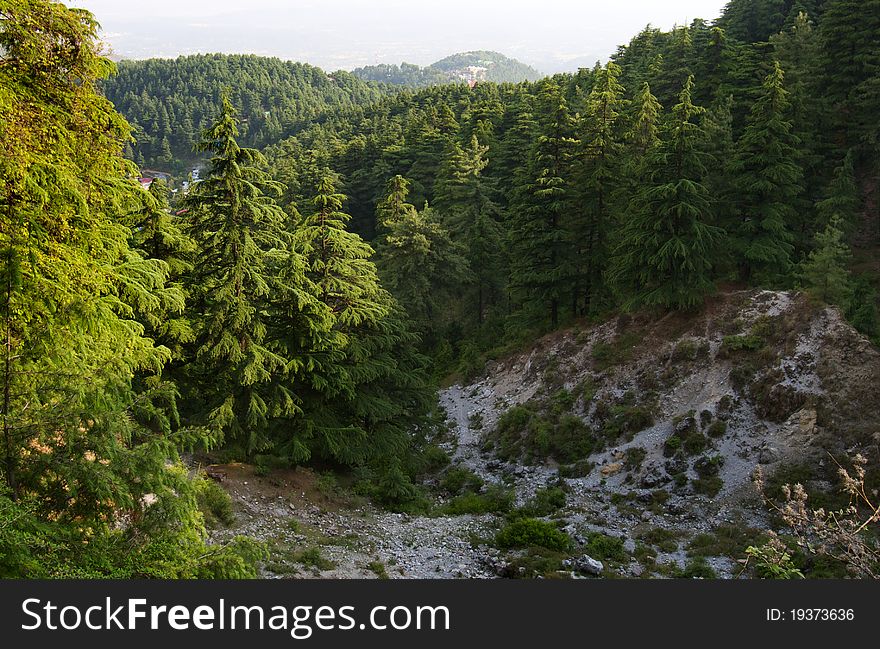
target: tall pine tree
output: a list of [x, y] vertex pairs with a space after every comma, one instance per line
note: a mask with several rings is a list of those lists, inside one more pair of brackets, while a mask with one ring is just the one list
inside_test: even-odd
[[548, 321], [552, 329], [559, 325], [561, 308], [573, 290], [576, 272], [571, 223], [574, 197], [570, 187], [571, 169], [577, 145], [572, 117], [565, 99], [557, 83], [553, 81], [544, 81], [538, 99], [539, 134], [533, 148], [526, 183], [518, 188], [510, 220], [511, 254], [511, 286], [516, 300], [522, 304], [528, 320]]
[[[605, 292], [604, 273], [608, 263], [608, 239], [617, 216], [616, 194], [621, 184], [623, 157], [621, 118], [625, 107], [624, 88], [619, 82], [620, 67], [610, 62], [597, 72], [591, 92], [588, 96], [578, 132], [579, 146], [579, 158], [573, 172], [577, 185], [577, 198], [580, 208], [576, 213], [572, 224], [573, 244], [577, 251], [577, 282], [580, 295], [574, 295], [575, 304], [580, 299], [583, 313], [592, 313], [602, 305]], [[650, 139], [650, 125], [644, 121], [640, 127], [648, 131], [641, 135]], [[653, 106], [649, 104], [642, 109], [652, 110]], [[650, 115], [643, 115], [643, 119], [649, 119]]]
[[287, 360], [276, 352], [268, 339], [263, 307], [272, 290], [273, 279], [265, 272], [270, 257], [284, 255], [289, 248], [284, 235], [285, 215], [266, 192], [278, 193], [281, 187], [258, 168], [265, 160], [257, 150], [239, 147], [235, 111], [226, 95], [218, 119], [204, 134], [197, 149], [210, 155], [210, 166], [202, 181], [195, 184], [186, 200], [188, 210], [188, 233], [196, 243], [197, 253], [190, 281], [191, 315], [196, 331], [193, 358], [189, 368], [192, 399], [202, 405], [205, 419], [209, 425], [223, 432], [228, 442], [241, 442], [249, 454], [269, 447], [268, 428], [272, 417], [290, 414], [296, 409], [293, 399], [274, 379], [285, 372]]
[[723, 232], [714, 225], [709, 194], [701, 179], [705, 173], [703, 132], [696, 119], [705, 111], [691, 102], [693, 79], [689, 77], [671, 114], [662, 143], [648, 152], [645, 161], [645, 184], [630, 203], [630, 215], [624, 226], [618, 246], [612, 278], [621, 289], [628, 307], [641, 306], [683, 309], [699, 305], [712, 287], [711, 271]]
[[791, 268], [795, 227], [799, 218], [795, 206], [803, 191], [801, 186], [802, 172], [797, 159], [797, 140], [792, 133], [792, 126], [788, 118], [788, 95], [783, 82], [784, 76], [779, 64], [775, 63], [774, 69], [765, 79], [761, 96], [752, 108], [745, 130], [738, 142], [731, 170], [735, 177], [736, 199], [734, 221], [730, 226], [734, 251], [737, 257], [740, 278], [745, 281], [776, 283], [786, 281]]

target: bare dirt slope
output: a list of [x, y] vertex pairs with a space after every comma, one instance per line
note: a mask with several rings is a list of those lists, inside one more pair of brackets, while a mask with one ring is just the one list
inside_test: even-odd
[[[802, 294], [750, 290], [722, 295], [697, 314], [675, 314], [660, 318], [626, 316], [600, 325], [578, 327], [543, 338], [530, 351], [488, 364], [485, 375], [466, 385], [454, 385], [440, 392], [440, 403], [447, 413], [450, 436], [443, 444], [455, 465], [468, 468], [488, 482], [512, 487], [518, 505], [528, 501], [540, 488], [561, 482], [569, 492], [566, 507], [554, 516], [582, 546], [592, 532], [622, 539], [629, 558], [615, 562], [613, 571], [622, 576], [665, 574], [657, 566], [682, 566], [697, 553], [721, 576], [735, 576], [739, 570], [732, 547], [767, 524], [764, 510], [751, 485], [751, 475], [758, 464], [771, 474], [777, 467], [825, 462], [826, 451], [862, 443], [880, 430], [880, 352], [843, 321], [837, 310], [815, 304]], [[487, 542], [500, 522], [496, 516], [408, 516], [389, 513], [324, 489], [315, 475], [302, 469], [260, 478], [240, 467], [230, 471], [225, 484], [237, 504], [237, 524], [214, 535], [218, 542], [238, 532], [271, 542], [275, 558], [267, 564], [266, 576], [393, 577], [489, 577], [504, 570], [504, 558]], [[523, 405], [538, 416], [559, 401], [589, 432], [606, 435], [612, 424], [625, 432], [607, 440], [574, 471], [553, 458], [507, 452], [498, 458], [498, 423], [512, 408]], [[332, 564], [312, 565], [297, 554], [315, 546]], [[529, 444], [528, 430], [521, 431], [521, 442]], [[646, 547], [654, 558], [645, 561]]]

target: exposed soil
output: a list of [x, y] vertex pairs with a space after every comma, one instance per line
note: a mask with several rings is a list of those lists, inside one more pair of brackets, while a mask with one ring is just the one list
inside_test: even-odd
[[[501, 461], [484, 442], [503, 414], [513, 406], [541, 399], [558, 390], [574, 391], [587, 380], [595, 387], [589, 403], [578, 397], [571, 412], [592, 427], [598, 425], [598, 403], [619, 404], [627, 396], [645, 400], [653, 412], [654, 424], [588, 457], [595, 467], [584, 477], [562, 479], [569, 492], [566, 507], [555, 515], [579, 544], [594, 530], [621, 539], [631, 556], [639, 539], [650, 538], [651, 530], [663, 530], [669, 541], [654, 548], [655, 565], [687, 563], [689, 543], [699, 534], [712, 535], [719, 529], [757, 530], [768, 526], [764, 509], [750, 482], [757, 465], [769, 472], [788, 463], [819, 462], [821, 448], [842, 440], [851, 443], [880, 429], [877, 387], [880, 383], [880, 352], [844, 322], [835, 309], [816, 306], [801, 294], [744, 290], [716, 299], [697, 315], [672, 315], [659, 320], [628, 318], [557, 333], [539, 341], [531, 350], [488, 365], [485, 376], [468, 385], [454, 385], [439, 392], [452, 437], [442, 444], [456, 466], [467, 467], [488, 483], [504, 484], [514, 490], [517, 504], [525, 503], [539, 489], [559, 481], [559, 465], [550, 458], [535, 464]], [[212, 534], [216, 543], [242, 533], [269, 543], [273, 556], [264, 568], [265, 577], [306, 577], [491, 578], [503, 570], [505, 559], [489, 543], [500, 521], [495, 515], [413, 516], [388, 513], [347, 494], [308, 469], [277, 471], [260, 478], [248, 466], [225, 466], [223, 485], [235, 500], [236, 524]], [[707, 448], [693, 455], [666, 455], [666, 441], [684, 426], [703, 433], [716, 421], [724, 422], [724, 434], [707, 439]], [[714, 457], [723, 459], [717, 474], [720, 483], [714, 495], [698, 493], [697, 461]], [[734, 577], [741, 571], [733, 556], [721, 554], [706, 559], [719, 577]], [[632, 557], [613, 566], [618, 576], [646, 576], [655, 570]], [[315, 547], [328, 562], [318, 566], [297, 554]], [[625, 466], [626, 450], [638, 448], [643, 456], [636, 466]], [[597, 362], [599, 345], [618, 354], [612, 361]]]

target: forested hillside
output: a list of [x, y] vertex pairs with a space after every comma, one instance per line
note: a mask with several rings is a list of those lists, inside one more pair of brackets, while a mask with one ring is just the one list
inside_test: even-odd
[[[740, 41], [701, 19], [666, 33], [649, 27], [616, 53], [607, 65], [530, 84], [435, 87], [338, 114], [267, 150], [275, 175], [289, 187], [284, 199], [302, 207], [318, 168], [329, 167], [340, 175], [354, 229], [377, 244], [379, 269], [416, 320], [425, 323], [426, 341], [439, 363], [457, 359], [446, 369], [480, 367], [480, 357], [573, 318], [605, 314], [622, 307], [693, 308], [720, 285], [811, 288], [841, 307], [862, 331], [877, 337], [875, 251], [878, 243], [877, 56], [869, 35], [880, 33], [877, 11], [850, 21], [857, 12], [849, 2], [831, 2], [818, 22], [800, 11], [786, 29], [761, 42]], [[733, 3], [722, 21], [735, 31], [752, 20]], [[752, 11], [776, 3], [748, 3]], [[395, 205], [393, 218], [382, 205]]]
[[485, 51], [475, 51], [452, 55], [423, 68], [412, 64], [404, 63], [397, 65], [386, 64], [367, 66], [353, 70], [351, 74], [365, 80], [414, 88], [453, 83], [486, 81], [498, 83], [516, 83], [524, 81], [536, 81], [542, 76], [538, 71], [525, 64], [495, 52]]
[[101, 82], [101, 87], [108, 98], [132, 125], [135, 142], [126, 148], [126, 157], [144, 166], [181, 171], [186, 164], [199, 158], [193, 157], [193, 144], [213, 119], [222, 92], [227, 88], [241, 111], [241, 139], [248, 146], [261, 147], [276, 141], [329, 110], [338, 110], [375, 101], [383, 94], [377, 86], [364, 83], [344, 71], [329, 74], [309, 65], [250, 55], [212, 54], [140, 61], [122, 61], [113, 75]]
[[[603, 489], [608, 472], [593, 472], [593, 459], [636, 469], [641, 461], [616, 449], [662, 421], [673, 433], [650, 448], [679, 507], [712, 492], [725, 458], [761, 455], [727, 430], [756, 436], [824, 426], [836, 454], [877, 445], [853, 421], [860, 408], [873, 408], [880, 276], [880, 2], [734, 0], [716, 23], [699, 20], [666, 32], [648, 27], [596, 68], [523, 83], [447, 84], [395, 92], [344, 74], [253, 56], [208, 55], [113, 65], [101, 55], [93, 16], [48, 0], [17, 0], [0, 4], [0, 309], [3, 483], [0, 493], [0, 575], [40, 577], [255, 577], [275, 536], [208, 537], [207, 525], [235, 521], [228, 494], [201, 471], [198, 462], [245, 463], [257, 478], [307, 465], [341, 475], [353, 494], [379, 508], [441, 516], [505, 514], [497, 548], [530, 548], [535, 537], [548, 543], [554, 571], [571, 542], [548, 518], [571, 487]], [[523, 484], [516, 462], [541, 459], [542, 492], [529, 483], [516, 502], [489, 460], [475, 464], [494, 484], [451, 462], [473, 461], [478, 449], [494, 453]], [[146, 191], [138, 181], [146, 164], [179, 171], [196, 160], [204, 168], [186, 190], [155, 180]], [[637, 496], [654, 512], [666, 502], [655, 482]], [[500, 387], [484, 374], [504, 361], [515, 388]], [[678, 388], [690, 381], [694, 406], [676, 402]], [[651, 334], [664, 353], [639, 348], [640, 336]], [[629, 504], [622, 481], [611, 502]], [[705, 397], [704, 378], [724, 391]], [[471, 60], [438, 63], [446, 71]]]

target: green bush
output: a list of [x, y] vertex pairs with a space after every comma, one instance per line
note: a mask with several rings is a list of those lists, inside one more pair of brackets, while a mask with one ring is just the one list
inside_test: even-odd
[[705, 433], [711, 438], [715, 438], [716, 439], [724, 436], [727, 430], [727, 425], [726, 421], [720, 420], [716, 420], [711, 423]]
[[567, 498], [566, 492], [563, 488], [556, 486], [549, 486], [537, 490], [534, 496], [525, 506], [520, 509], [521, 513], [525, 516], [546, 516], [551, 514], [565, 506]]
[[507, 549], [519, 547], [542, 547], [550, 550], [565, 551], [569, 549], [571, 545], [570, 537], [552, 524], [544, 521], [532, 518], [520, 518], [507, 523], [495, 537], [495, 545], [501, 549]]
[[697, 431], [693, 432], [684, 439], [682, 446], [685, 452], [690, 455], [695, 455], [704, 451], [708, 446], [708, 439], [702, 434]]
[[597, 371], [603, 371], [609, 368], [623, 363], [629, 360], [632, 356], [635, 346], [640, 340], [639, 334], [635, 332], [630, 332], [619, 336], [610, 343], [600, 342], [595, 343], [592, 350], [592, 357], [594, 362], [594, 366]]
[[198, 506], [204, 517], [206, 525], [210, 527], [215, 527], [221, 524], [225, 526], [231, 525], [235, 521], [233, 510], [232, 500], [228, 493], [213, 480], [205, 478], [195, 480], [196, 495]]
[[688, 543], [687, 554], [692, 557], [713, 556], [727, 556], [733, 558], [741, 558], [748, 546], [762, 544], [765, 537], [760, 530], [743, 525], [733, 524], [726, 524], [716, 527], [712, 532], [698, 534]]
[[571, 464], [560, 466], [558, 470], [559, 476], [565, 478], [577, 478], [584, 477], [590, 474], [595, 467], [594, 463], [587, 460], [582, 460]]
[[663, 451], [664, 457], [673, 457], [680, 449], [682, 445], [682, 441], [681, 438], [675, 435], [672, 435], [665, 441]]
[[689, 560], [684, 568], [679, 570], [675, 575], [676, 578], [684, 578], [691, 579], [695, 578], [710, 579], [716, 579], [717, 575], [708, 563], [704, 557], [700, 557]]
[[720, 491], [723, 486], [723, 482], [720, 476], [714, 475], [716, 476], [702, 477], [692, 481], [692, 485], [695, 493], [705, 495], [709, 497], [715, 497]]
[[678, 550], [678, 543], [679, 533], [673, 530], [656, 527], [636, 535], [636, 538], [644, 542], [655, 546], [663, 552], [670, 553]]
[[629, 440], [636, 433], [648, 428], [654, 424], [654, 417], [650, 410], [644, 406], [617, 405], [610, 409], [610, 419], [603, 425], [603, 435], [609, 442], [613, 442], [625, 435]]
[[718, 475], [722, 466], [724, 465], [724, 457], [720, 455], [714, 455], [710, 457], [701, 457], [693, 465], [695, 470], [700, 478], [706, 478]]
[[443, 475], [440, 480], [439, 487], [451, 495], [456, 495], [471, 492], [477, 492], [482, 488], [484, 481], [471, 470], [465, 467], [457, 466], [448, 469]]
[[512, 509], [514, 500], [513, 493], [509, 490], [496, 485], [492, 485], [483, 493], [464, 493], [455, 497], [441, 509], [443, 513], [451, 515], [497, 513], [505, 513]]
[[745, 335], [729, 336], [724, 336], [721, 349], [723, 354], [730, 354], [742, 351], [758, 351], [766, 344], [763, 338], [753, 333]]
[[630, 447], [625, 450], [624, 467], [630, 471], [638, 469], [642, 464], [648, 452], [642, 447]]
[[566, 557], [565, 553], [538, 547], [530, 547], [521, 554], [512, 558], [502, 573], [503, 577], [514, 579], [550, 578], [559, 578], [563, 569], [563, 562]]
[[609, 536], [599, 532], [592, 532], [588, 534], [585, 552], [594, 558], [621, 562], [627, 560], [627, 554], [624, 548], [624, 543], [621, 539]]
[[548, 409], [540, 404], [530, 404], [511, 408], [500, 419], [492, 437], [497, 442], [498, 456], [510, 460], [523, 458], [527, 461], [537, 459], [543, 460], [551, 457], [562, 463], [572, 463], [583, 459], [593, 452], [596, 442], [595, 435], [580, 418], [568, 413], [561, 413], [558, 401], [555, 405], [551, 402]]
[[425, 447], [421, 453], [420, 459], [423, 473], [434, 473], [444, 468], [450, 464], [450, 458], [447, 452], [435, 444], [430, 444]]

